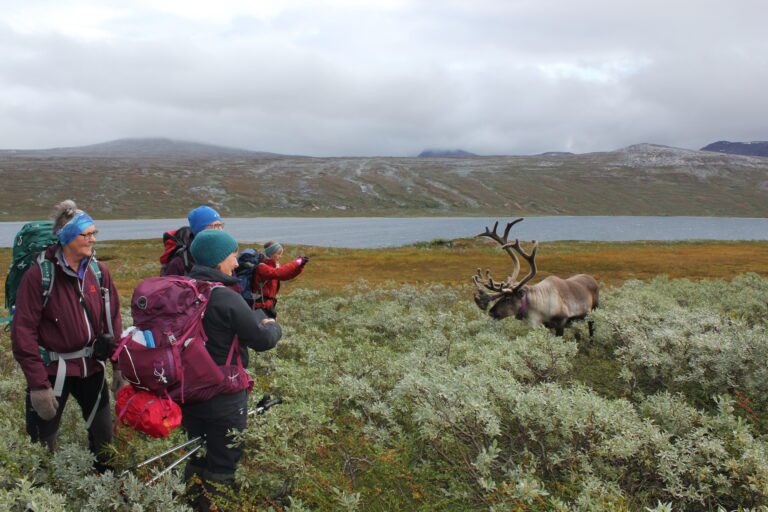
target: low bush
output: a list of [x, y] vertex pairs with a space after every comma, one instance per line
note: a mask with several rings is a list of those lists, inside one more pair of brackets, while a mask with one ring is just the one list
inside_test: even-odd
[[[601, 308], [590, 316], [597, 329], [593, 340], [578, 326], [560, 339], [544, 328], [532, 329], [519, 320], [492, 321], [472, 303], [468, 290], [444, 286], [371, 288], [363, 283], [337, 296], [299, 289], [280, 303], [284, 338], [275, 350], [252, 357], [259, 391], [283, 396], [286, 403], [254, 418], [240, 437], [247, 447], [237, 473], [241, 491], [231, 499], [244, 510], [493, 510], [497, 511], [602, 510], [757, 510], [768, 505], [768, 445], [765, 440], [766, 358], [768, 354], [766, 307], [768, 279], [746, 274], [729, 282], [636, 281], [602, 292]], [[0, 429], [0, 508], [10, 510], [132, 510], [183, 509], [183, 486], [173, 477], [145, 486], [146, 471], [124, 478], [93, 475], [81, 420], [71, 404], [61, 432], [62, 447], [52, 458], [24, 434], [22, 374], [9, 363], [8, 340], [4, 336], [0, 367], [9, 368], [0, 379]], [[161, 442], [120, 431], [113, 446], [116, 468], [124, 468], [183, 439], [181, 431]]]

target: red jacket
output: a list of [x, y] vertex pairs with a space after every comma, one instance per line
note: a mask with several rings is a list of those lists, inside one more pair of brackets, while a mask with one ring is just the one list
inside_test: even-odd
[[[254, 308], [273, 308], [276, 303], [276, 298], [280, 288], [280, 282], [290, 280], [298, 276], [303, 271], [303, 265], [300, 265], [298, 259], [293, 260], [283, 265], [280, 265], [272, 259], [266, 259], [260, 263], [254, 272], [252, 291], [255, 299]], [[262, 301], [258, 300], [259, 295], [262, 295]]]
[[[82, 284], [74, 271], [64, 267], [60, 245], [56, 244], [46, 250], [45, 257], [54, 263], [54, 279], [50, 297], [44, 309], [41, 271], [39, 265], [35, 263], [26, 271], [18, 288], [16, 307], [11, 333], [13, 354], [25, 375], [29, 388], [34, 390], [50, 387], [48, 375], [56, 375], [58, 362], [45, 366], [38, 347], [61, 353], [78, 351], [95, 340], [96, 335], [108, 332], [99, 280], [90, 268], [86, 268]], [[98, 262], [102, 275], [102, 286], [109, 290], [112, 325], [116, 337], [120, 337], [122, 326], [118, 294], [107, 267]], [[93, 358], [67, 360], [66, 376], [84, 377], [103, 370], [102, 366]], [[90, 315], [86, 316], [85, 309], [79, 301], [82, 295]]]

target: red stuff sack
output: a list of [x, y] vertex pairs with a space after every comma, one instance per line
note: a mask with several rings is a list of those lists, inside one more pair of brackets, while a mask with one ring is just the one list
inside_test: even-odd
[[170, 398], [164, 398], [150, 392], [135, 389], [132, 385], [126, 385], [117, 392], [116, 409], [116, 416], [118, 421], [129, 426], [154, 438], [162, 438], [166, 437], [181, 424], [182, 414], [180, 407]]

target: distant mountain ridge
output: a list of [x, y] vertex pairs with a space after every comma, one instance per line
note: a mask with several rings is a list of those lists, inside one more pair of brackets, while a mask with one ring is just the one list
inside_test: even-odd
[[424, 158], [447, 157], [473, 157], [479, 155], [460, 149], [424, 149], [417, 157]]
[[51, 157], [112, 158], [174, 158], [178, 159], [215, 158], [235, 158], [250, 157], [273, 158], [284, 156], [274, 153], [253, 151], [242, 149], [209, 144], [163, 138], [125, 138], [96, 144], [81, 146], [28, 150], [0, 150], [0, 155], [9, 156]]
[[704, 147], [700, 150], [722, 153], [750, 156], [759, 156], [764, 157], [768, 156], [768, 141], [741, 142], [717, 141]]

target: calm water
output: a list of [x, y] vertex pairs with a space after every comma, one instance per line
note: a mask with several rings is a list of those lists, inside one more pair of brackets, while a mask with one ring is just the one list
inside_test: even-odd
[[[245, 242], [262, 242], [273, 239], [286, 243], [355, 248], [391, 247], [440, 238], [448, 239], [472, 236], [482, 231], [484, 227], [500, 219], [501, 227], [514, 218], [470, 218], [466, 217], [444, 218], [423, 217], [411, 218], [265, 218], [226, 218], [226, 229], [239, 240]], [[528, 240], [535, 238], [542, 241], [565, 240], [583, 240], [606, 241], [711, 239], [716, 240], [768, 240], [768, 218], [668, 217], [558, 217], [531, 217], [515, 226], [512, 237]], [[154, 219], [150, 220], [125, 220], [97, 221], [99, 240], [114, 240], [160, 238], [163, 232], [186, 224], [186, 219]], [[0, 246], [9, 247], [23, 222], [2, 222], [0, 226]]]

